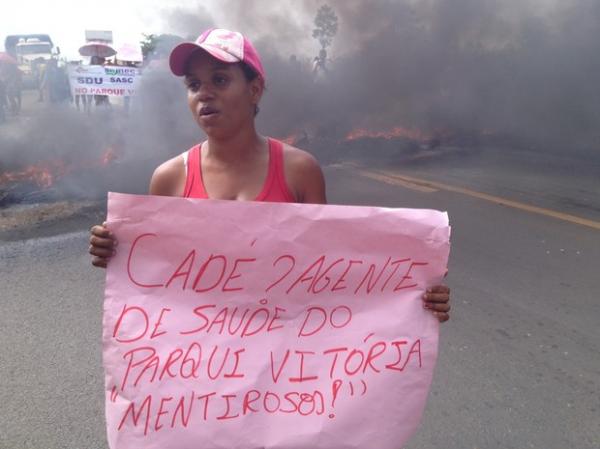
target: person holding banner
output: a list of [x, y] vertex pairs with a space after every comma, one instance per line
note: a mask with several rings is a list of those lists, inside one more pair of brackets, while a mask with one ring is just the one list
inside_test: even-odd
[[[94, 101], [96, 107], [110, 107], [110, 103], [108, 95], [93, 95]], [[90, 62], [90, 66], [103, 66], [107, 63], [104, 57], [96, 56], [92, 56]]]
[[[238, 32], [221, 29], [209, 29], [194, 42], [184, 42], [175, 47], [170, 56], [170, 69], [177, 76], [184, 77], [189, 107], [195, 120], [207, 136], [207, 140], [159, 166], [151, 177], [149, 193], [155, 195], [225, 200], [287, 202], [325, 204], [326, 200], [324, 176], [318, 162], [309, 153], [271, 138], [263, 137], [256, 131], [255, 118], [259, 111], [259, 104], [265, 88], [265, 73], [258, 53], [248, 39]], [[116, 238], [104, 224], [92, 227], [89, 252], [93, 255], [92, 265], [105, 268], [111, 256], [115, 254]], [[441, 322], [449, 319], [449, 287], [441, 285], [429, 289], [423, 298], [425, 308], [431, 310]]]

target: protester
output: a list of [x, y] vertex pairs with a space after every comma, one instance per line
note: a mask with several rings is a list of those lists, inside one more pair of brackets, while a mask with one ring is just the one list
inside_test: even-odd
[[318, 56], [315, 57], [313, 61], [312, 71], [314, 79], [318, 79], [324, 77], [328, 73], [327, 62], [327, 53], [325, 49], [321, 49]]
[[58, 67], [57, 75], [55, 81], [56, 85], [52, 88], [55, 96], [55, 100], [59, 103], [72, 102], [73, 98], [72, 97], [69, 78], [66, 66]]
[[63, 68], [58, 66], [58, 61], [54, 58], [49, 61], [44, 73], [43, 82], [44, 89], [47, 94], [48, 101], [52, 104], [56, 104], [63, 103], [71, 99], [71, 94], [68, 76]]
[[[81, 111], [82, 107], [84, 112], [89, 112], [91, 104], [91, 95], [88, 101], [88, 95], [84, 94], [76, 94], [71, 96], [72, 100], [73, 100], [76, 107], [77, 111]], [[74, 60], [69, 62], [69, 66], [76, 67], [81, 65], [81, 60]], [[69, 84], [70, 89], [70, 80], [68, 80]], [[67, 75], [68, 77], [68, 70]]]
[[[131, 96], [128, 95], [124, 97], [124, 109], [126, 114], [129, 114], [131, 107]], [[137, 69], [137, 63], [133, 61], [123, 61], [122, 64], [123, 66]]]
[[6, 89], [6, 85], [4, 79], [4, 75], [1, 71], [0, 74], [0, 123], [4, 123], [6, 120], [6, 108], [7, 104]]
[[[106, 95], [95, 95], [93, 96], [96, 107], [110, 107], [109, 97]], [[105, 58], [97, 56], [92, 56], [90, 63], [91, 66], [97, 65], [100, 66], [104, 66], [106, 62]]]
[[17, 115], [21, 112], [22, 98], [22, 91], [23, 85], [22, 77], [23, 75], [20, 69], [15, 65], [10, 64], [4, 66], [3, 71], [4, 71], [5, 87], [5, 97], [10, 105], [10, 109], [13, 115]]
[[50, 86], [54, 81], [54, 76], [56, 65], [56, 60], [51, 58], [47, 63], [41, 73], [40, 88], [40, 101], [50, 101]]
[[45, 73], [47, 65], [40, 63], [35, 66], [34, 75], [37, 83], [38, 89], [38, 102], [44, 102], [45, 98], [44, 91], [45, 87], [44, 85]]
[[84, 112], [90, 112], [91, 104], [91, 99], [89, 95], [81, 94], [76, 94], [74, 97], [74, 101], [77, 111], [80, 111], [82, 107]]
[[[322, 171], [317, 162], [310, 154], [274, 139], [260, 136], [255, 129], [255, 119], [265, 87], [265, 74], [258, 54], [250, 42], [239, 33], [220, 29], [213, 29], [205, 32], [194, 42], [181, 43], [170, 54], [170, 68], [175, 75], [184, 77], [187, 90], [188, 105], [195, 120], [208, 137], [206, 141], [162, 164], [155, 171], [150, 182], [150, 195], [221, 199], [225, 200], [311, 203], [326, 204], [325, 184]], [[104, 224], [92, 227], [89, 252], [93, 255], [92, 265], [106, 267], [116, 248], [115, 237]], [[445, 286], [436, 286], [424, 296], [424, 306], [432, 311], [441, 322], [449, 318], [449, 289]]]

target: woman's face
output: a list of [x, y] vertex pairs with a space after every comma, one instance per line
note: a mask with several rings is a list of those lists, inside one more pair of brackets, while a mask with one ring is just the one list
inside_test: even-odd
[[244, 75], [243, 71], [239, 64], [228, 64], [217, 60], [205, 52], [200, 50], [193, 54], [190, 60], [185, 80], [188, 97], [188, 104], [195, 120], [209, 137], [225, 138], [235, 134], [242, 128], [252, 124], [254, 120], [255, 108], [259, 101], [263, 90], [262, 81], [258, 78], [249, 82]]

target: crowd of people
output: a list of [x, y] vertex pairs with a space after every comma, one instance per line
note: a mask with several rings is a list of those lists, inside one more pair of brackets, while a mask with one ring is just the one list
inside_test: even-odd
[[[59, 65], [58, 60], [53, 58], [49, 60], [46, 64], [39, 66], [35, 79], [38, 92], [38, 102], [43, 102], [51, 104], [56, 104], [67, 103], [73, 100], [70, 87], [68, 74], [66, 68]], [[16, 64], [0, 64], [0, 123], [5, 122], [10, 115], [17, 116], [21, 113], [23, 92], [25, 86], [23, 80], [23, 73]]]
[[[66, 64], [53, 57], [44, 64], [40, 64], [37, 68], [34, 86], [25, 86], [23, 81], [24, 75], [16, 64], [0, 62], [0, 123], [6, 122], [10, 116], [18, 116], [21, 112], [23, 91], [26, 87], [37, 89], [37, 102], [51, 105], [72, 104], [80, 111], [91, 112], [92, 108], [111, 107], [108, 95], [73, 95], [70, 84], [68, 69], [68, 65], [81, 65], [82, 61], [73, 61]], [[117, 65], [138, 66], [133, 64], [115, 60], [109, 61], [102, 57], [92, 56], [89, 62], [90, 66]], [[130, 97], [124, 97], [124, 104], [125, 110], [129, 109]]]

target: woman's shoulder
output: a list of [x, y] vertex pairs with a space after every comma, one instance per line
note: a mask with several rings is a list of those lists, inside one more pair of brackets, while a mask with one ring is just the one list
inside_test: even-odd
[[324, 176], [320, 165], [316, 158], [308, 152], [293, 146], [289, 144], [283, 143], [283, 153], [285, 177], [288, 185], [300, 202], [313, 203], [326, 203]]
[[172, 196], [182, 196], [184, 191], [186, 176], [186, 169], [185, 152], [164, 162], [155, 169], [150, 182], [149, 192], [151, 195]]
[[309, 172], [321, 171], [320, 165], [315, 157], [310, 153], [286, 143], [282, 142], [284, 163], [287, 172], [288, 168], [293, 171], [297, 171], [302, 173]]

